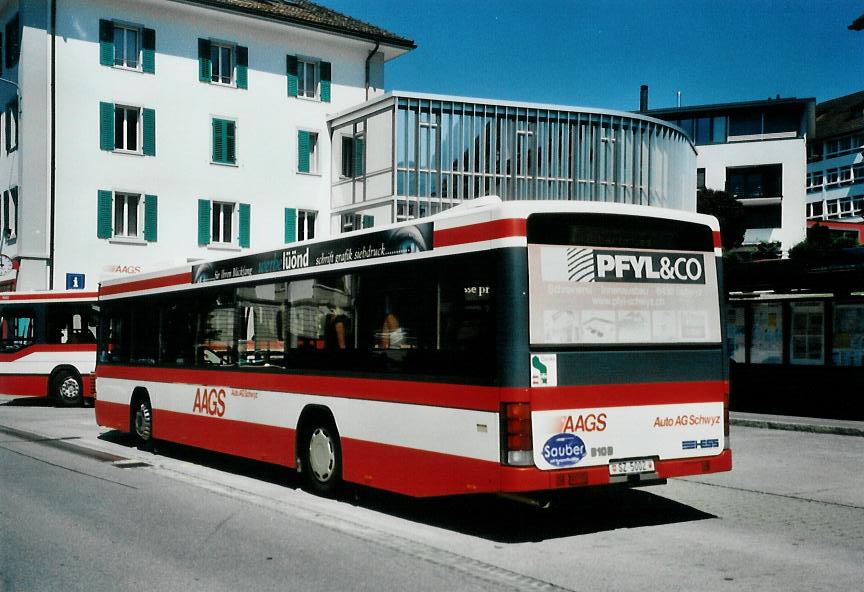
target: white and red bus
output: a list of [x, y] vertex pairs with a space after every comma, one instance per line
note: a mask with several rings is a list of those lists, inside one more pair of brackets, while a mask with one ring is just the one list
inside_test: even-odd
[[52, 398], [62, 405], [71, 406], [80, 405], [93, 396], [95, 379], [97, 314], [97, 292], [67, 291], [45, 291], [41, 292], [16, 292], [0, 293], [0, 390], [2, 394]]
[[721, 324], [719, 233], [715, 218], [658, 208], [577, 202], [505, 201], [487, 197], [429, 218], [141, 276], [105, 281], [100, 288], [102, 338], [97, 374], [96, 418], [99, 425], [133, 433], [141, 440], [161, 439], [297, 468], [313, 491], [328, 494], [343, 480], [418, 497], [480, 492], [532, 492], [590, 485], [658, 483], [668, 478], [729, 470], [727, 379]]

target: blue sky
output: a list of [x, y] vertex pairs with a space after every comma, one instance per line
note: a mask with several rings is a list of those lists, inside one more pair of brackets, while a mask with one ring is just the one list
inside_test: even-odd
[[864, 89], [864, 32], [848, 31], [847, 26], [864, 11], [863, 0], [664, 0], [655, 2], [628, 0], [317, 0], [327, 6], [414, 40], [419, 48], [386, 64], [385, 89], [626, 110], [637, 110], [640, 84], [649, 84], [649, 108], [675, 107], [677, 90], [681, 92], [683, 106], [765, 99], [769, 97], [815, 97], [819, 102]]

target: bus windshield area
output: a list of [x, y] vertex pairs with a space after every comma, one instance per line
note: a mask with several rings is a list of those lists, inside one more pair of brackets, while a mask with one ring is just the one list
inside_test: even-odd
[[33, 312], [25, 309], [13, 309], [0, 311], [0, 352], [11, 352], [16, 351], [34, 343], [34, 329], [35, 321]]
[[94, 305], [83, 303], [45, 303], [29, 305], [17, 305], [0, 307], [0, 352], [13, 352], [35, 344], [61, 345], [72, 344], [96, 344], [97, 316]]
[[103, 343], [100, 349], [99, 363], [232, 368], [432, 374], [473, 377], [479, 381], [492, 380], [494, 355], [494, 267], [490, 254], [474, 255], [455, 265], [432, 260], [367, 268], [348, 273], [332, 273], [232, 287], [213, 287], [119, 302], [110, 300], [103, 303]]

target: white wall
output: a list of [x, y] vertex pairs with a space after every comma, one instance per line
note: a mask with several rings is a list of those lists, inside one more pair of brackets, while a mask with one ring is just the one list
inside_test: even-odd
[[[57, 145], [55, 286], [64, 287], [66, 272], [86, 273], [88, 288], [119, 272], [146, 271], [195, 258], [211, 258], [230, 254], [197, 244], [198, 198], [251, 204], [251, 249], [283, 244], [285, 207], [319, 210], [317, 233], [325, 236], [328, 230], [330, 145], [325, 117], [365, 100], [365, 60], [373, 44], [164, 0], [93, 0], [87, 3], [59, 0], [57, 22]], [[101, 189], [158, 195], [158, 242], [143, 244], [121, 244], [97, 238], [97, 191]], [[129, 155], [99, 150], [99, 105], [100, 101], [152, 108], [156, 110], [156, 157]], [[155, 75], [102, 66], [99, 62], [99, 19], [124, 21], [156, 30]], [[248, 90], [222, 87], [198, 81], [198, 38], [219, 39], [249, 48]], [[287, 97], [286, 54], [311, 56], [332, 63], [332, 103]], [[237, 167], [211, 164], [211, 117], [222, 117], [237, 120]], [[301, 129], [319, 132], [319, 174], [297, 173], [297, 131]]]
[[[749, 231], [745, 238], [745, 243], [757, 243], [761, 241], [779, 241], [784, 252], [805, 238], [806, 234], [805, 221], [806, 141], [803, 138], [731, 143], [713, 145], [698, 145], [697, 168], [705, 168], [705, 184], [708, 189], [725, 190], [727, 167], [754, 166], [772, 164], [782, 164], [782, 173], [781, 228], [769, 230]], [[755, 200], [741, 200], [754, 204]]]

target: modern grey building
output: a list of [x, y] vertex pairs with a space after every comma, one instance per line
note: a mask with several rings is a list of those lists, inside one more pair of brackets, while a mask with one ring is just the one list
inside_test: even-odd
[[647, 205], [695, 211], [696, 177], [696, 153], [690, 138], [668, 122], [638, 114], [605, 110], [421, 94], [394, 91], [335, 115], [328, 120], [332, 142], [331, 185], [331, 229], [333, 233], [434, 214], [468, 199], [495, 194], [506, 200], [525, 199], [583, 200]]

